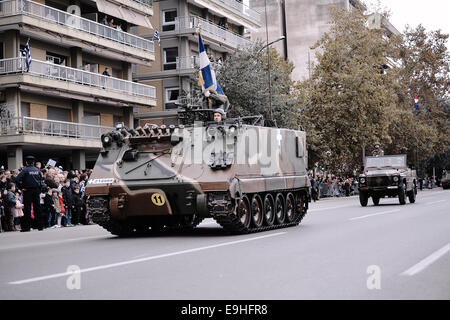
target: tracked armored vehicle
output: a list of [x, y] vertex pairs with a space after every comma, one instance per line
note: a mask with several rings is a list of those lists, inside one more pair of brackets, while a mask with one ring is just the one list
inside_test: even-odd
[[230, 119], [220, 122], [213, 121], [214, 113], [212, 109], [186, 108], [178, 113], [179, 125], [161, 126], [149, 124], [135, 129], [119, 128], [101, 136], [103, 147], [86, 187], [88, 212], [94, 221], [112, 233], [121, 236], [137, 233], [145, 233], [168, 228], [191, 228], [197, 225], [205, 218], [212, 217], [224, 228], [232, 233], [246, 233], [298, 225], [307, 211], [310, 192], [310, 185], [306, 171], [307, 160], [306, 143], [306, 133], [301, 130], [280, 129], [272, 126], [260, 116]]
[[405, 205], [407, 196], [410, 203], [415, 203], [417, 192], [417, 182], [416, 171], [407, 167], [406, 158], [406, 154], [402, 155], [374, 156], [370, 157], [366, 157], [365, 161], [364, 172], [359, 178], [359, 195], [361, 207], [367, 206], [368, 198], [372, 196], [372, 201], [375, 206], [379, 205], [380, 198], [389, 197], [398, 197], [400, 205]]

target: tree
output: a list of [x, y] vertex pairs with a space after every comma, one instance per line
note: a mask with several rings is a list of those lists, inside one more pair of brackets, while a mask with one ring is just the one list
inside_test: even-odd
[[319, 49], [316, 54], [317, 63], [314, 67], [310, 81], [299, 85], [297, 91], [307, 91], [302, 96], [302, 105], [309, 105], [302, 113], [302, 125], [307, 129], [311, 161], [327, 162], [333, 172], [351, 172], [362, 164], [362, 151], [364, 147], [372, 147], [376, 139], [387, 145], [392, 142], [388, 132], [390, 120], [395, 112], [397, 104], [395, 73], [380, 72], [394, 49], [394, 39], [384, 38], [382, 30], [370, 29], [366, 26], [366, 17], [358, 10], [349, 11], [333, 8], [331, 12], [331, 28], [316, 44], [312, 49]]
[[[261, 42], [256, 42], [253, 46], [238, 50], [236, 53], [227, 58], [220, 68], [217, 71], [217, 78], [229, 100], [232, 107], [229, 113], [230, 116], [245, 116], [262, 114], [266, 119], [270, 119], [269, 112], [269, 94], [267, 54]], [[270, 67], [271, 79], [272, 109], [274, 118], [280, 127], [291, 127], [297, 123], [293, 121], [294, 109], [294, 102], [291, 93], [293, 82], [290, 77], [294, 67], [292, 63], [283, 59], [274, 48], [269, 48], [271, 62]]]
[[[400, 104], [403, 110], [414, 110], [414, 116], [410, 123], [411, 127], [415, 128], [411, 137], [416, 137], [402, 143], [409, 154], [415, 154], [415, 159], [418, 164], [430, 158], [442, 159], [441, 155], [447, 154], [450, 146], [450, 115], [449, 111], [450, 83], [450, 57], [446, 45], [449, 35], [443, 34], [440, 30], [428, 32], [420, 25], [415, 29], [405, 28], [404, 38], [399, 47], [399, 60], [402, 66], [399, 70], [400, 91], [398, 93]], [[416, 94], [419, 100], [419, 110], [413, 109], [413, 98]]]
[[[310, 81], [301, 83], [295, 88], [299, 103], [297, 107], [303, 125], [307, 130], [310, 158], [314, 162], [327, 163], [333, 171], [350, 173], [361, 165], [363, 152], [370, 153], [374, 142], [379, 140], [385, 149], [385, 154], [407, 154], [409, 164], [417, 165], [431, 157], [446, 164], [445, 155], [448, 155], [450, 134], [449, 125], [449, 56], [446, 46], [447, 36], [438, 31], [428, 33], [420, 26], [414, 30], [406, 30], [404, 36], [393, 36], [389, 38], [383, 34], [383, 30], [369, 29], [366, 24], [366, 16], [356, 9], [351, 12], [341, 9], [332, 9], [331, 30], [324, 35], [313, 48], [318, 48], [317, 63], [314, 67]], [[414, 109], [414, 94], [419, 97], [419, 110]]]

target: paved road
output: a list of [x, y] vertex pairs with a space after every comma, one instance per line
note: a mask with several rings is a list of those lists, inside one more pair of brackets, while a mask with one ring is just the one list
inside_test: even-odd
[[[0, 299], [262, 299], [450, 299], [450, 191], [435, 190], [419, 192], [417, 203], [400, 206], [397, 199], [382, 199], [379, 206], [360, 207], [358, 198], [324, 199], [310, 205], [310, 210], [300, 226], [249, 235], [229, 236], [213, 220], [208, 220], [191, 232], [121, 239], [111, 235], [97, 225], [19, 233], [0, 233]], [[69, 268], [73, 264], [81, 269], [79, 279]]]

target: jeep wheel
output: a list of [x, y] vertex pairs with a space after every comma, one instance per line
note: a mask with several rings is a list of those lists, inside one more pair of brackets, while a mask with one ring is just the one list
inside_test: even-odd
[[400, 186], [398, 190], [399, 190], [398, 194], [399, 202], [401, 205], [405, 205], [406, 203], [406, 195], [405, 188], [404, 186]]
[[359, 197], [361, 206], [363, 206], [363, 207], [367, 206], [368, 201], [368, 197], [367, 193], [363, 192], [360, 192]]
[[409, 200], [410, 203], [414, 203], [416, 198], [416, 194], [415, 189], [412, 189], [412, 190], [408, 192], [408, 196]]
[[372, 196], [372, 201], [375, 206], [378, 206], [379, 205], [380, 197], [374, 196]]

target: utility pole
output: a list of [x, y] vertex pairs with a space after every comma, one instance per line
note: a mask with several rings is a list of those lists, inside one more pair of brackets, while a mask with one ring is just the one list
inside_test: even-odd
[[[269, 92], [269, 115], [271, 120], [273, 120], [272, 108], [272, 104], [271, 85], [270, 64], [270, 56], [269, 47], [271, 46], [267, 45], [268, 68], [268, 72]], [[268, 28], [267, 15], [267, 0], [264, 1], [265, 5], [265, 17], [266, 37], [266, 42], [269, 44]]]

